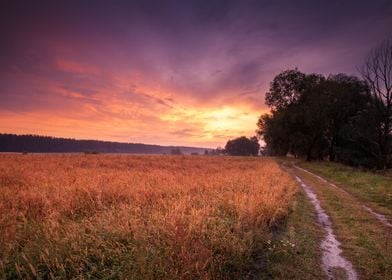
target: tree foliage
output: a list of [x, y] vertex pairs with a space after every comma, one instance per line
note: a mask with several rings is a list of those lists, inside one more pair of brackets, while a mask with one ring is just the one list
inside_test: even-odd
[[287, 70], [277, 75], [270, 85], [270, 91], [266, 93], [266, 97], [265, 100], [267, 105], [273, 110], [277, 111], [282, 110], [297, 102], [300, 96], [302, 90], [304, 86], [306, 75], [302, 73], [297, 69], [291, 70]]
[[257, 133], [266, 142], [265, 153], [272, 155], [284, 156], [290, 153], [297, 157], [304, 157], [308, 160], [327, 158], [332, 161], [336, 160], [347, 164], [381, 168], [383, 162], [378, 143], [379, 118], [377, 112], [377, 99], [370, 94], [370, 89], [367, 82], [356, 77], [343, 74], [331, 75], [327, 77], [317, 74], [305, 74], [296, 69], [285, 71], [276, 76], [270, 85], [270, 89], [266, 94], [266, 104], [270, 106], [272, 113], [260, 115]]
[[259, 152], [260, 148], [257, 137], [252, 137], [248, 138], [244, 136], [231, 140], [228, 141], [225, 147], [225, 152], [230, 155], [239, 156], [257, 156]]

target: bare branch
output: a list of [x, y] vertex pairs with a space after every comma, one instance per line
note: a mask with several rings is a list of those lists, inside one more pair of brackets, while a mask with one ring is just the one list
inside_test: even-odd
[[389, 158], [391, 147], [390, 139], [392, 131], [392, 40], [386, 40], [371, 52], [360, 71], [364, 79], [369, 85], [374, 101], [376, 110], [382, 118], [378, 124], [378, 128], [380, 135], [378, 142], [378, 145], [380, 149], [385, 167], [387, 164], [387, 159]]

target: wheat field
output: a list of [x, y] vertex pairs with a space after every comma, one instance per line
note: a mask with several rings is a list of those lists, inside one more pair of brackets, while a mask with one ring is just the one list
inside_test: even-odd
[[262, 244], [271, 236], [271, 227], [287, 214], [288, 207], [297, 189], [293, 181], [273, 160], [266, 158], [189, 156], [69, 155], [24, 155], [8, 154], [0, 156], [0, 278], [47, 279], [87, 279], [95, 278], [118, 279], [234, 279], [245, 278], [251, 271]]

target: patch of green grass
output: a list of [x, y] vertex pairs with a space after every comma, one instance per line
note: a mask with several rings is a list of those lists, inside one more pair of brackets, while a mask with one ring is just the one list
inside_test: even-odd
[[357, 198], [377, 211], [385, 215], [390, 219], [392, 219], [392, 178], [384, 175], [369, 171], [362, 170], [342, 165], [342, 164], [327, 162], [299, 162], [298, 165], [326, 178], [336, 183]]
[[277, 228], [274, 234], [264, 247], [264, 253], [261, 266], [262, 272], [258, 275], [258, 279], [328, 279], [321, 267], [321, 256], [322, 254], [320, 246], [321, 239], [324, 233], [322, 229], [315, 223], [315, 215], [313, 207], [309, 202], [303, 192], [298, 192], [296, 200], [292, 205], [288, 216]]

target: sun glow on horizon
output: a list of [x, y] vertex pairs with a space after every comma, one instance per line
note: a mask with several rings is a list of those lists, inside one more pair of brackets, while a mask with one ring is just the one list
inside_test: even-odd
[[213, 148], [224, 146], [227, 140], [244, 135], [249, 136], [254, 135], [256, 121], [261, 112], [250, 108], [238, 106], [197, 107], [188, 105], [169, 109], [165, 112], [155, 113], [156, 117], [143, 120], [127, 118], [128, 113], [116, 113], [127, 109], [119, 104], [109, 106], [113, 111], [103, 114], [94, 106], [86, 104], [78, 114], [43, 112], [18, 114], [1, 112], [0, 117], [0, 125], [3, 133], [30, 134], [36, 134], [79, 139], [92, 139], [125, 142], [134, 142], [150, 144], [195, 146]]

